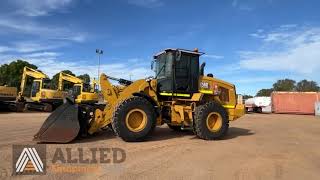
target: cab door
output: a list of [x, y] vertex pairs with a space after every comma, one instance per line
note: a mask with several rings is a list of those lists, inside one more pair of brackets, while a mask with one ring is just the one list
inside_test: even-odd
[[31, 89], [31, 97], [36, 97], [38, 92], [40, 91], [41, 83], [40, 81], [35, 81], [37, 80], [33, 81], [33, 83]]
[[186, 53], [182, 53], [180, 58], [175, 60], [174, 68], [174, 79], [175, 81], [174, 86], [175, 84], [174, 90], [179, 93], [193, 93], [198, 92], [199, 78], [199, 55], [195, 55]]
[[79, 84], [75, 84], [72, 89], [72, 97], [73, 95], [76, 99], [82, 92], [82, 86]]

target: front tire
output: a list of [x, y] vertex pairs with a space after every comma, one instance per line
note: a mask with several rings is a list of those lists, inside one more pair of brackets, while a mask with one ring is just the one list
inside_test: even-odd
[[131, 142], [138, 141], [142, 141], [151, 134], [154, 129], [156, 125], [156, 116], [154, 108], [152, 104], [143, 97], [132, 97], [127, 99], [120, 103], [119, 103], [114, 112], [112, 122], [112, 127], [116, 135], [123, 139], [125, 141]]
[[208, 140], [212, 140], [219, 139], [224, 136], [227, 132], [229, 127], [229, 123], [227, 113], [223, 106], [215, 102], [208, 102], [208, 103], [198, 106], [195, 111], [194, 118], [194, 130], [197, 136], [202, 139]]

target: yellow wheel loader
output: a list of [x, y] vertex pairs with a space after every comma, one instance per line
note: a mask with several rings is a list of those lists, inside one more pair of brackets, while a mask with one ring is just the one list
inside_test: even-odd
[[[57, 107], [62, 104], [63, 104], [63, 99], [66, 95], [66, 92], [51, 89], [50, 87], [51, 81], [47, 75], [41, 72], [28, 67], [24, 67], [20, 88], [19, 96], [19, 100], [21, 101], [25, 101], [26, 105], [28, 109], [35, 109], [50, 112]], [[33, 82], [31, 87], [31, 91], [30, 93], [26, 93], [26, 88], [27, 78], [29, 77], [33, 78]], [[30, 101], [26, 99], [29, 97]]]
[[[154, 56], [155, 72], [155, 77], [151, 77], [132, 82], [127, 80], [112, 78], [104, 74], [100, 75], [100, 85], [104, 98], [107, 103], [104, 109], [91, 106], [82, 107], [81, 105], [74, 104], [72, 100], [68, 100], [48, 117], [38, 132], [34, 137], [34, 141], [45, 142], [50, 142], [67, 143], [73, 140], [80, 135], [92, 134], [105, 128], [111, 126], [116, 135], [126, 141], [141, 141], [146, 139], [154, 130], [156, 126], [166, 124], [174, 130], [192, 130], [200, 139], [212, 140], [221, 138], [227, 133], [229, 125], [229, 121], [233, 121], [245, 114], [244, 105], [236, 103], [236, 90], [234, 85], [218, 79], [214, 78], [212, 74], [204, 75], [204, 63], [199, 68], [199, 58], [203, 53], [198, 52], [198, 49], [193, 51], [181, 49], [166, 49]], [[111, 85], [110, 80], [119, 80], [120, 85]]]
[[0, 86], [0, 109], [7, 110], [15, 111], [20, 112], [24, 110], [24, 103], [22, 102], [17, 101], [17, 89], [16, 87]]
[[75, 100], [76, 103], [80, 103], [89, 104], [98, 103], [98, 95], [95, 91], [95, 84], [93, 81], [92, 85], [84, 83], [83, 80], [71, 75], [61, 72], [60, 71], [59, 77], [59, 81], [58, 90], [63, 91], [63, 82], [65, 81], [73, 83], [73, 87], [71, 95], [74, 96]]

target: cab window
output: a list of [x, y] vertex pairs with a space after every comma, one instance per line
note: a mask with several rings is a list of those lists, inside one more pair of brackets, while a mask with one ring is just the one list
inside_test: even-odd
[[225, 102], [229, 102], [229, 90], [223, 87], [219, 87], [220, 94], [219, 97], [221, 101]]

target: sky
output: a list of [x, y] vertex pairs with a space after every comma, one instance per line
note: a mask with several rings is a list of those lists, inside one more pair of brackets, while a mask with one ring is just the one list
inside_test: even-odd
[[154, 75], [150, 68], [153, 55], [166, 48], [177, 48], [192, 49], [197, 48], [206, 54], [200, 57], [201, 62], [206, 62], [206, 68], [205, 73], [211, 73], [216, 77], [235, 84], [237, 88], [237, 93], [255, 95], [259, 89], [272, 87], [273, 83], [278, 79], [289, 78], [299, 81], [303, 79], [312, 80], [320, 83], [320, 1], [314, 0], [209, 0], [187, 1], [179, 0], [14, 0], [2, 0], [0, 8], [0, 64], [9, 63], [17, 59], [22, 59], [34, 64], [41, 70], [50, 76], [67, 69], [78, 75], [87, 73], [92, 77], [96, 77], [98, 73], [98, 57], [95, 51], [98, 47], [105, 52], [101, 56], [101, 71], [109, 75], [134, 80]]

